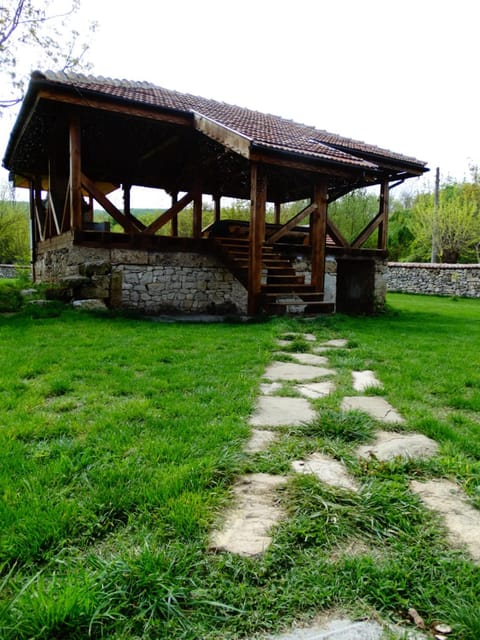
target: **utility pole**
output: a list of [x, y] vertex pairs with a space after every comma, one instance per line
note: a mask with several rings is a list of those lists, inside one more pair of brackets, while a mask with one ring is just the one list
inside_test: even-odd
[[440, 170], [437, 166], [435, 177], [434, 202], [433, 218], [432, 223], [432, 242], [431, 263], [438, 263], [439, 253], [438, 230], [438, 218], [439, 200], [440, 178]]

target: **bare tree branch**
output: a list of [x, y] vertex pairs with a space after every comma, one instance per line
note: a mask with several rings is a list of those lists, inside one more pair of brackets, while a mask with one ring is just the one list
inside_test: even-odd
[[[79, 33], [71, 26], [73, 17], [80, 9], [80, 0], [65, 0], [65, 11], [61, 10], [49, 12], [53, 0], [4, 0], [0, 7], [0, 76], [6, 77], [6, 82], [0, 82], [5, 87], [9, 85], [10, 89], [0, 100], [0, 110], [16, 105], [22, 100], [26, 79], [35, 68], [44, 68], [48, 65], [64, 70], [68, 69], [87, 70], [90, 65], [84, 59], [89, 47], [88, 41], [79, 38]], [[88, 25], [88, 33], [93, 32], [97, 26], [94, 22]]]

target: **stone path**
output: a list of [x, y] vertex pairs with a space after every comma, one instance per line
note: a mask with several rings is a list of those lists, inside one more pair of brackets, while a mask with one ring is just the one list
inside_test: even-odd
[[312, 380], [329, 375], [334, 375], [335, 373], [332, 369], [322, 368], [312, 365], [308, 365], [276, 361], [271, 364], [267, 369], [264, 375], [265, 378], [270, 380], [297, 381], [301, 381]]
[[271, 542], [270, 530], [283, 516], [283, 512], [275, 497], [275, 490], [287, 481], [284, 476], [275, 476], [268, 474], [259, 473], [241, 476], [233, 487], [234, 499], [234, 505], [227, 514], [222, 530], [214, 532], [211, 538], [210, 549], [220, 551], [224, 550], [244, 556], [253, 556], [264, 552]]
[[383, 398], [375, 396], [353, 396], [343, 398], [340, 409], [343, 411], [349, 411], [356, 410], [367, 413], [374, 419], [386, 423], [395, 424], [404, 423], [403, 417]]
[[302, 364], [307, 364], [317, 366], [323, 366], [328, 364], [328, 357], [307, 353], [290, 353], [289, 354], [293, 359]]
[[305, 460], [292, 461], [291, 466], [295, 472], [305, 474], [313, 474], [321, 481], [332, 486], [353, 491], [358, 491], [358, 486], [355, 480], [349, 474], [344, 464], [326, 455], [316, 452], [311, 455]]
[[413, 433], [404, 434], [382, 431], [377, 431], [375, 444], [367, 445], [362, 445], [357, 450], [357, 456], [364, 458], [373, 458], [384, 461], [399, 457], [407, 459], [412, 458], [429, 458], [435, 455], [438, 451], [439, 447], [437, 442], [421, 434]]
[[422, 634], [408, 631], [400, 628], [388, 625], [383, 626], [375, 621], [356, 621], [345, 618], [339, 618], [330, 620], [323, 624], [315, 624], [308, 628], [298, 628], [286, 633], [276, 636], [266, 636], [264, 640], [385, 640], [389, 639], [404, 640], [427, 640], [426, 636]]
[[418, 632], [414, 632], [392, 625], [385, 625], [383, 626], [376, 621], [363, 620], [357, 621], [343, 617], [341, 618], [330, 618], [323, 621], [314, 622], [311, 626], [295, 628], [288, 632], [276, 636], [268, 635], [264, 636], [264, 640], [385, 640], [389, 639], [404, 640], [427, 640], [427, 636]]
[[435, 511], [442, 516], [449, 534], [451, 544], [455, 546], [464, 545], [474, 560], [480, 563], [480, 511], [469, 504], [467, 496], [454, 482], [447, 480], [438, 480], [434, 479], [424, 482], [412, 481], [410, 485], [411, 490], [419, 496], [427, 507]]
[[[276, 428], [295, 426], [311, 422], [318, 416], [310, 401], [325, 397], [335, 390], [335, 382], [331, 379], [337, 372], [328, 367], [328, 354], [330, 350], [348, 348], [347, 340], [332, 340], [316, 345], [314, 334], [298, 334], [299, 338], [311, 343], [311, 353], [289, 353], [273, 354], [277, 357], [289, 356], [290, 362], [276, 360], [266, 369], [254, 412], [250, 419], [251, 436], [245, 447], [246, 454], [254, 454], [265, 450], [282, 435]], [[285, 515], [281, 508], [277, 489], [287, 481], [288, 477], [257, 473], [241, 476], [233, 487], [233, 506], [225, 516], [222, 528], [211, 535], [211, 548], [247, 556], [254, 556], [263, 553], [271, 542], [271, 530]], [[426, 507], [435, 511], [443, 520], [452, 544], [466, 548], [474, 561], [480, 562], [480, 512], [472, 507], [463, 491], [454, 483], [447, 480], [429, 480], [424, 482], [411, 481], [410, 488], [422, 501]], [[395, 458], [412, 459], [425, 459], [437, 455], [439, 448], [438, 443], [422, 434], [377, 430], [373, 443], [359, 446], [354, 454], [359, 458], [387, 461]], [[340, 404], [341, 411], [362, 411], [386, 425], [402, 425], [406, 420], [382, 397], [371, 393], [381, 393], [383, 387], [373, 371], [352, 371], [352, 388], [360, 394], [368, 390], [369, 395], [344, 396]], [[319, 452], [314, 452], [303, 460], [291, 460], [292, 473], [315, 475], [319, 481], [345, 491], [357, 492], [361, 485], [351, 476], [342, 462]], [[302, 628], [277, 637], [276, 640], [370, 639], [382, 638], [383, 628], [376, 623], [335, 620], [328, 626]], [[290, 345], [296, 336], [290, 334], [287, 339], [277, 341], [280, 347]], [[289, 388], [304, 397], [286, 396]], [[421, 635], [410, 634], [402, 637], [421, 638]]]
[[276, 439], [276, 435], [274, 431], [266, 430], [252, 429], [251, 436], [245, 447], [245, 451], [248, 453], [254, 453], [262, 451], [270, 446]]
[[367, 370], [363, 371], [352, 371], [353, 387], [355, 391], [361, 392], [366, 390], [370, 388], [381, 388], [382, 386], [380, 382], [376, 377], [373, 371]]
[[295, 389], [301, 394], [306, 397], [311, 399], [315, 399], [327, 396], [335, 390], [335, 384], [331, 381], [323, 381], [321, 382], [317, 382], [302, 384], [295, 385]]
[[307, 400], [303, 398], [281, 397], [270, 395], [258, 397], [255, 412], [250, 420], [250, 425], [254, 427], [265, 426], [269, 427], [286, 426], [298, 426], [302, 424], [310, 422], [316, 417], [316, 413]]

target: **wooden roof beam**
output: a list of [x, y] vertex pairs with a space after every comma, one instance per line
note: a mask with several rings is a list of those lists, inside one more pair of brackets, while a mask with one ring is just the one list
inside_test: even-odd
[[338, 228], [330, 218], [327, 218], [327, 229], [328, 235], [332, 238], [336, 245], [345, 248], [349, 248], [350, 246], [349, 242], [345, 238]]
[[351, 247], [355, 249], [359, 249], [379, 226], [381, 225], [384, 219], [384, 214], [381, 210], [371, 221], [357, 237], [351, 244]]
[[350, 169], [345, 165], [330, 163], [326, 161], [317, 160], [313, 163], [307, 159], [300, 159], [300, 155], [289, 155], [288, 152], [280, 152], [258, 147], [252, 147], [250, 154], [250, 160], [268, 165], [284, 167], [314, 174], [318, 174], [337, 177], [344, 177], [351, 180], [364, 176], [366, 172], [364, 168], [354, 167]]
[[311, 203], [294, 216], [278, 230], [269, 237], [267, 238], [268, 242], [273, 244], [286, 234], [302, 220], [308, 216], [316, 210], [318, 204]]
[[191, 202], [194, 200], [195, 195], [195, 191], [190, 191], [178, 201], [172, 204], [171, 208], [161, 215], [147, 227], [142, 230], [142, 234], [148, 235], [149, 234], [153, 234], [170, 221]]
[[55, 103], [62, 103], [95, 109], [165, 122], [178, 125], [192, 126], [193, 120], [189, 113], [175, 112], [160, 108], [154, 109], [147, 105], [143, 106], [131, 104], [123, 104], [118, 101], [110, 99], [102, 99], [88, 94], [88, 92], [69, 92], [47, 89], [40, 89], [37, 94], [36, 103], [43, 100]]
[[94, 182], [82, 173], [81, 176], [81, 185], [105, 210], [113, 218], [119, 223], [126, 232], [135, 232], [136, 230], [132, 220], [123, 215], [97, 187]]
[[246, 136], [220, 123], [197, 112], [194, 113], [195, 128], [203, 134], [219, 143], [229, 149], [248, 159], [250, 156], [250, 149], [252, 140]]

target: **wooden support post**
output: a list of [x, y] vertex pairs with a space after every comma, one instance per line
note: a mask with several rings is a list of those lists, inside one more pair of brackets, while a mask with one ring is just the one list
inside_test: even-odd
[[379, 226], [378, 241], [377, 247], [383, 250], [387, 250], [388, 240], [388, 225], [389, 203], [389, 181], [387, 176], [381, 184], [379, 211], [382, 216], [382, 220]]
[[[123, 185], [123, 192], [124, 210], [123, 212], [124, 218], [128, 219], [128, 220], [131, 225], [131, 232], [136, 232], [145, 230], [145, 225], [140, 221], [132, 214], [131, 203], [131, 189], [132, 185], [125, 183]], [[92, 223], [93, 221], [93, 206], [91, 210], [92, 214]]]
[[312, 204], [316, 205], [315, 211], [311, 214], [310, 223], [312, 253], [311, 282], [316, 291], [323, 292], [324, 286], [326, 247], [327, 211], [327, 195], [328, 183], [326, 178], [322, 178], [315, 184]]
[[219, 195], [215, 195], [213, 196], [214, 206], [214, 222], [219, 222], [221, 218], [221, 196]]
[[34, 197], [35, 217], [37, 233], [36, 237], [37, 237], [39, 241], [45, 241], [45, 232], [46, 210], [42, 201], [41, 194], [41, 179], [39, 178], [35, 181], [34, 188]]
[[[171, 222], [171, 236], [173, 237], [177, 237], [178, 235], [178, 213], [172, 217]], [[178, 201], [178, 192], [173, 192], [171, 196], [171, 204], [173, 208]]]
[[281, 223], [281, 203], [279, 202], [275, 202], [274, 205], [274, 223], [278, 225]]
[[259, 164], [254, 162], [251, 166], [251, 207], [249, 241], [249, 260], [248, 283], [248, 311], [249, 315], [254, 315], [258, 313], [259, 309], [259, 301], [261, 290], [261, 275], [262, 253], [263, 245], [265, 237], [265, 214], [267, 185], [265, 172]]
[[34, 181], [31, 179], [29, 187], [29, 200], [30, 222], [30, 245], [31, 253], [32, 275], [33, 282], [36, 282], [35, 271], [36, 258], [37, 246], [37, 233], [35, 217], [35, 192]]
[[53, 235], [53, 225], [55, 228], [56, 235], [60, 235], [61, 231], [59, 221], [55, 207], [55, 204], [52, 196], [52, 192], [49, 190], [47, 201], [47, 209], [49, 216], [49, 223], [50, 227], [49, 232], [49, 236], [52, 237]]
[[82, 226], [82, 205], [81, 182], [81, 131], [79, 118], [75, 116], [70, 120], [69, 139], [69, 154], [70, 176], [70, 212], [71, 226], [72, 230], [81, 230]]
[[128, 218], [131, 214], [131, 186], [128, 184], [123, 183], [125, 184], [122, 185], [123, 189], [124, 214]]
[[197, 184], [194, 188], [193, 213], [193, 238], [200, 238], [202, 231], [202, 192], [201, 187]]

